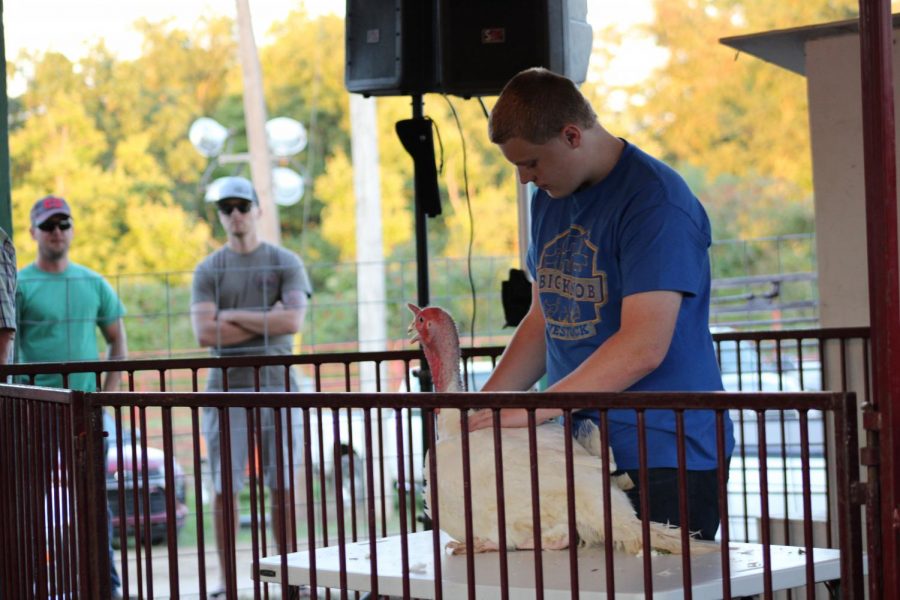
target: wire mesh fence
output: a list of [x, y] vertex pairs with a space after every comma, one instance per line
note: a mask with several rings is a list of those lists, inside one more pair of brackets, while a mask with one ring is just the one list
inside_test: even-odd
[[[802, 234], [749, 240], [731, 240], [714, 243], [710, 253], [713, 272], [711, 324], [721, 330], [734, 329], [809, 327], [817, 324], [818, 300], [813, 234]], [[311, 263], [306, 265], [315, 289], [302, 329], [295, 339], [294, 352], [351, 351], [365, 349], [400, 349], [405, 347], [406, 303], [417, 298], [415, 260], [390, 260], [376, 265], [384, 271], [385, 291], [382, 299], [371, 300], [357, 289], [357, 272], [376, 263]], [[126, 308], [125, 324], [128, 335], [130, 355], [136, 358], [188, 357], [206, 355], [206, 350], [198, 346], [192, 332], [190, 314], [192, 271], [107, 275]], [[500, 286], [518, 266], [516, 257], [476, 257], [469, 260], [462, 258], [435, 258], [430, 261], [430, 301], [456, 315], [464, 346], [505, 345], [513, 329], [506, 324]], [[374, 319], [383, 321], [374, 331], [385, 332], [379, 340], [364, 332]], [[471, 269], [474, 290], [468, 284]]]

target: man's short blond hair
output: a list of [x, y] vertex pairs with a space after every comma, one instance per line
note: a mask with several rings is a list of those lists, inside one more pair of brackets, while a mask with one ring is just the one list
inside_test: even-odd
[[543, 144], [559, 134], [566, 125], [573, 124], [586, 130], [597, 123], [597, 116], [590, 104], [570, 79], [556, 74], [544, 68], [537, 67], [524, 70], [513, 77], [505, 86], [491, 112], [489, 123], [489, 137], [494, 144], [502, 144], [513, 138], [519, 138], [534, 144]]

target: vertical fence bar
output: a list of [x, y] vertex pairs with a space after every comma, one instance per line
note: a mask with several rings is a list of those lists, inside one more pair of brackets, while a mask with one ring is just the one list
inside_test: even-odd
[[498, 539], [500, 564], [501, 600], [509, 600], [509, 583], [506, 526], [505, 493], [503, 470], [502, 440], [499, 409], [493, 409], [493, 437], [495, 457], [498, 533]]
[[[265, 531], [265, 519], [260, 526], [257, 485], [261, 484], [261, 474], [257, 472], [258, 459], [258, 449], [256, 441], [256, 422], [254, 409], [245, 407], [246, 438], [249, 474], [250, 516], [252, 559], [253, 564], [259, 564], [260, 554], [267, 557], [268, 553], [264, 541], [260, 549], [260, 542], [259, 531], [260, 527]], [[260, 583], [258, 579], [254, 581], [254, 598], [260, 598]], [[268, 583], [265, 587], [268, 591]]]
[[[428, 473], [426, 477], [428, 498], [426, 498], [430, 511], [430, 516], [432, 527], [432, 552], [435, 559], [434, 563], [435, 575], [434, 588], [435, 600], [443, 600], [442, 571], [441, 561], [436, 559], [443, 554], [440, 543], [440, 524], [438, 484], [439, 476], [436, 456], [435, 419], [434, 413], [430, 410], [424, 410], [423, 415], [425, 433], [424, 446], [432, 450], [427, 451]], [[408, 363], [405, 367], [406, 376], [408, 379]]]
[[148, 431], [145, 406], [138, 409], [141, 435], [139, 439], [140, 447], [141, 498], [143, 511], [143, 535], [138, 534], [140, 528], [137, 519], [135, 525], [136, 539], [143, 541], [146, 573], [147, 596], [154, 598], [153, 584], [152, 534], [149, 475], [149, 463], [147, 439]]
[[[838, 523], [841, 554], [841, 597], [850, 600], [863, 597], [862, 544], [861, 511], [857, 502], [853, 501], [855, 489], [859, 490], [859, 459], [856, 400], [854, 392], [837, 395], [834, 405], [836, 439], [844, 441], [837, 445]], [[881, 578], [882, 573], [870, 573], [869, 580]]]
[[[284, 472], [284, 433], [282, 421], [282, 410], [290, 411], [289, 407], [285, 408], [279, 400], [278, 406], [272, 409], [274, 421], [275, 455], [276, 480], [275, 485], [276, 489], [271, 491], [273, 534], [280, 557], [281, 589], [282, 598], [288, 598], [287, 549], [287, 538], [286, 525], [288, 514], [285, 504], [285, 496], [286, 490]], [[261, 469], [265, 472], [266, 465]]]
[[119, 405], [114, 408], [115, 429], [116, 473], [117, 500], [118, 530], [120, 549], [121, 577], [123, 596], [127, 595], [129, 588], [128, 543], [127, 537], [128, 519], [126, 504], [125, 482], [126, 476], [124, 465], [124, 456], [122, 418], [122, 409]]
[[0, 397], [0, 454], [8, 459], [0, 462], [0, 501], [7, 509], [0, 512], [0, 576], [9, 592], [15, 592], [13, 575], [16, 569], [14, 562], [16, 554], [10, 549], [20, 547], [17, 540], [18, 528], [15, 516], [17, 505], [14, 492], [17, 487], [14, 468], [17, 459], [12, 442], [10, 427], [14, 401], [4, 397]]
[[[340, 430], [339, 421], [340, 415], [338, 410], [331, 410], [333, 442], [332, 451], [335, 483], [334, 488], [337, 523], [339, 566], [340, 573], [339, 577], [342, 599], [347, 599], [347, 559], [346, 544], [345, 519], [343, 501], [342, 478], [342, 467], [340, 457]], [[404, 564], [404, 573], [408, 573], [408, 559]], [[403, 594], [408, 597], [408, 586]], [[404, 512], [401, 507], [401, 515]]]
[[[74, 466], [76, 471], [75, 495], [78, 518], [76, 524], [82, 566], [79, 584], [85, 598], [107, 598], [110, 594], [110, 570], [108, 549], [109, 545], [105, 495], [105, 477], [103, 473], [102, 408], [91, 404], [90, 396], [74, 390], [71, 394], [73, 409], [73, 433], [76, 441]], [[104, 491], [101, 498], [100, 490]]]
[[765, 410], [757, 410], [757, 432], [758, 446], [761, 512], [761, 538], [763, 557], [763, 595], [768, 600], [772, 598], [773, 590], [771, 554], [771, 546], [769, 502], [767, 458], [767, 444], [765, 426]]
[[467, 412], [464, 408], [460, 412], [461, 450], [462, 472], [465, 535], [467, 586], [468, 600], [474, 600], [476, 596], [475, 581], [474, 550], [474, 539], [472, 517], [472, 500], [469, 437]]
[[[198, 578], [199, 594], [201, 598], [207, 597], [206, 573], [205, 554], [203, 492], [202, 485], [202, 471], [200, 455], [200, 442], [199, 411], [197, 407], [191, 407], [191, 431], [193, 451], [194, 487], [197, 546], [198, 562]], [[193, 388], [196, 392], [196, 370], [193, 370], [192, 375]]]
[[[285, 518], [290, 534], [290, 544], [289, 548], [290, 552], [297, 552], [297, 516], [296, 512], [297, 500], [295, 491], [296, 479], [295, 450], [295, 427], [300, 425], [294, 423], [294, 408], [290, 406], [286, 408], [286, 422], [288, 446], [287, 448], [288, 454], [287, 459], [289, 467], [288, 479], [289, 499], [289, 514]], [[285, 374], [287, 391], [290, 392], [289, 383], [290, 376], [288, 367]], [[299, 457], [299, 448], [297, 454]]]
[[[221, 546], [224, 546], [224, 564], [221, 565], [225, 572], [224, 577], [227, 597], [237, 597], [237, 587], [235, 557], [235, 550], [237, 526], [235, 511], [235, 501], [232, 470], [230, 403], [223, 407], [218, 407], [219, 415], [220, 457], [221, 480], [220, 507], [222, 513], [220, 519], [224, 540], [218, 540], [217, 549], [220, 557], [222, 553]], [[223, 373], [223, 382], [228, 380]]]
[[[366, 474], [366, 487], [368, 491], [366, 495], [367, 505], [367, 523], [369, 543], [371, 596], [378, 598], [378, 561], [376, 539], [375, 511], [374, 476], [373, 453], [371, 411], [371, 407], [364, 407], [365, 456], [369, 459], [365, 461]], [[376, 373], [378, 368], [376, 364]]]
[[534, 547], [535, 590], [537, 600], [542, 600], [544, 596], [544, 588], [543, 571], [540, 508], [539, 488], [539, 458], [537, 450], [536, 416], [535, 410], [530, 408], [528, 414], [529, 455], [531, 466], [531, 485]]
[[572, 600], [579, 600], [579, 580], [577, 546], [578, 536], [576, 526], [575, 485], [572, 422], [572, 411], [567, 409], [563, 413], [566, 487], [569, 544], [568, 548], [570, 572], [570, 588]]
[[171, 407], [162, 407], [163, 447], [165, 466], [165, 484], [166, 526], [167, 534], [170, 593], [173, 598], [180, 597], [179, 584], [178, 553], [176, 520], [177, 522], [175, 499], [175, 477], [172, 414]]
[[807, 600], [814, 600], [815, 594], [812, 517], [811, 496], [810, 459], [809, 446], [808, 417], [807, 410], [802, 410], [799, 415], [800, 425], [801, 467], [803, 514], [804, 547], [806, 554], [805, 572], [806, 576], [806, 592]]
[[692, 582], [689, 526], [690, 522], [690, 512], [688, 488], [688, 481], [684, 425], [684, 410], [675, 410], [676, 432], [676, 447], [678, 471], [679, 515], [682, 550], [682, 563], [684, 596], [686, 600], [692, 600]]
[[[131, 475], [132, 486], [131, 493], [132, 510], [134, 523], [133, 528], [135, 539], [134, 551], [135, 555], [135, 565], [138, 594], [139, 599], [143, 597], [145, 573], [142, 566], [143, 554], [141, 545], [140, 522], [143, 511], [141, 503], [139, 476], [139, 467], [137, 433], [138, 428], [137, 407], [133, 404], [130, 408], [130, 419]], [[126, 515], [126, 527], [127, 525], [127, 513]]]
[[639, 468], [639, 497], [642, 531], [642, 554], [644, 589], [645, 599], [650, 600], [653, 596], [652, 565], [649, 523], [650, 523], [649, 477], [648, 466], [645, 414], [644, 409], [636, 409], [636, 416]]
[[721, 573], [724, 598], [731, 598], [730, 551], [729, 553], [730, 532], [727, 487], [728, 477], [728, 463], [726, 459], [725, 420], [726, 410], [716, 410], [716, 417], [717, 473], [719, 488], [719, 502], [721, 541]]
[[599, 418], [602, 479], [601, 483], [603, 498], [604, 544], [606, 586], [607, 597], [615, 598], [614, 554], [611, 493], [612, 482], [610, 469], [611, 459], [611, 453], [609, 443], [608, 420], [608, 414], [606, 409], [599, 409]]
[[[39, 404], [29, 404], [27, 410], [26, 437], [27, 448], [26, 456], [30, 466], [26, 475], [27, 507], [29, 519], [30, 533], [28, 537], [31, 544], [29, 581], [31, 586], [36, 586], [36, 592], [42, 597], [46, 592], [46, 583], [44, 569], [45, 554], [44, 543], [43, 500], [38, 483], [41, 470], [40, 457], [40, 445], [38, 437]], [[84, 542], [82, 556], [87, 556], [88, 542], [85, 538]], [[84, 576], [88, 576], [87, 562], [83, 561]], [[80, 440], [83, 449], [84, 438]], [[84, 473], [83, 468], [77, 472]], [[78, 521], [86, 522], [86, 518]]]
[[[303, 440], [305, 461], [304, 460], [306, 494], [307, 502], [306, 506], [307, 514], [307, 540], [309, 556], [310, 576], [310, 590], [313, 597], [318, 598], [316, 553], [315, 506], [313, 495], [313, 475], [312, 466], [313, 460], [312, 451], [310, 416], [309, 408], [305, 405], [302, 410], [304, 434]], [[319, 439], [321, 444], [321, 436]]]

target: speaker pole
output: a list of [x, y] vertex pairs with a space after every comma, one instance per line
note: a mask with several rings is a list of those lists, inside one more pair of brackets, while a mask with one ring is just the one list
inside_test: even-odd
[[[430, 297], [428, 263], [427, 223], [427, 217], [425, 213], [423, 199], [424, 190], [420, 189], [420, 174], [422, 167], [417, 159], [414, 164], [415, 174], [415, 185], [414, 192], [416, 249], [417, 271], [417, 281], [418, 305], [424, 308], [430, 304]], [[414, 121], [424, 121], [423, 96], [419, 94], [412, 96], [412, 117]]]
[[[437, 206], [437, 213], [440, 213], [439, 197], [437, 195], [437, 175], [434, 168], [433, 141], [431, 137], [431, 123], [424, 118], [424, 103], [422, 94], [414, 94], [412, 98], [412, 121], [420, 126], [427, 125], [427, 136], [430, 149], [430, 164], [432, 175], [428, 172], [428, 166], [420, 158], [422, 154], [414, 155], [414, 199], [418, 305], [423, 308], [430, 304], [427, 233], [427, 216], [435, 216], [429, 209], [429, 200], [431, 207]], [[430, 392], [435, 391], [429, 365], [422, 360], [418, 375], [421, 392]], [[427, 433], [428, 429], [424, 419], [421, 420], [421, 434], [424, 442], [423, 449], [426, 453], [431, 449]], [[424, 513], [416, 517], [427, 531], [432, 529], [431, 519]], [[427, 199], [433, 186], [434, 198]], [[433, 184], [425, 179], [433, 176]], [[419, 141], [424, 141], [420, 132]]]
[[395, 128], [403, 146], [414, 160], [414, 203], [417, 271], [418, 303], [422, 308], [430, 304], [428, 275], [427, 218], [438, 216], [441, 212], [434, 152], [434, 138], [432, 128], [432, 122], [423, 115], [423, 94], [413, 94], [412, 99], [413, 114], [411, 119], [403, 120], [396, 123]]
[[[414, 160], [414, 205], [418, 306], [423, 307], [430, 305], [428, 262], [427, 217], [437, 217], [441, 212], [434, 152], [434, 140], [431, 121], [424, 117], [423, 94], [413, 94], [411, 98], [412, 102], [412, 118], [397, 122], [395, 128], [403, 146]], [[432, 381], [426, 364], [423, 363], [419, 373], [421, 391], [432, 391]]]

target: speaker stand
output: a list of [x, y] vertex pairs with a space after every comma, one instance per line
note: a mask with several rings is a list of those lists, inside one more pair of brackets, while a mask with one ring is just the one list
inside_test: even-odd
[[397, 122], [395, 128], [402, 144], [414, 160], [414, 202], [418, 305], [424, 308], [430, 304], [429, 289], [427, 231], [427, 217], [436, 217], [441, 213], [441, 209], [435, 164], [432, 122], [423, 116], [423, 98], [421, 94], [412, 95], [412, 118]]
[[[403, 146], [412, 157], [414, 162], [414, 206], [418, 305], [423, 308], [430, 304], [428, 263], [427, 218], [439, 216], [441, 209], [435, 162], [432, 122], [424, 117], [422, 94], [414, 94], [412, 98], [412, 118], [397, 122], [395, 128]], [[427, 363], [423, 360], [417, 374], [422, 392], [433, 392], [433, 383]], [[429, 449], [426, 424], [422, 419], [422, 435], [424, 451]], [[430, 520], [423, 514], [418, 517], [427, 531], [431, 527]]]

